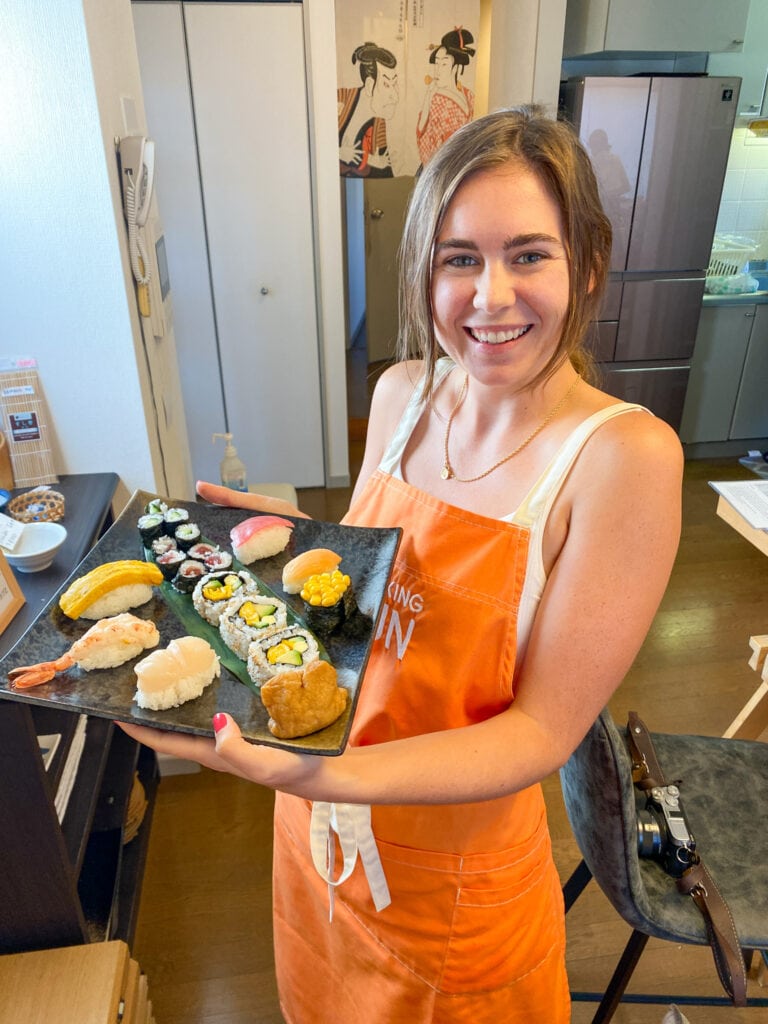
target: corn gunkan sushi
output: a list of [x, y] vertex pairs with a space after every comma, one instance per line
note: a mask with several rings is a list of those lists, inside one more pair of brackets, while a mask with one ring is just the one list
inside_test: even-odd
[[282, 671], [301, 668], [319, 659], [318, 645], [314, 636], [307, 630], [296, 627], [287, 627], [251, 644], [248, 651], [247, 670], [250, 678], [258, 685]]
[[285, 549], [290, 539], [294, 524], [288, 520], [277, 516], [263, 515], [248, 518], [234, 527], [229, 533], [235, 558], [246, 564], [278, 554]]

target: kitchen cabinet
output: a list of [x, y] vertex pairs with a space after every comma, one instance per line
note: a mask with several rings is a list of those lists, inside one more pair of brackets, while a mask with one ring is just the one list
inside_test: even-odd
[[766, 398], [766, 385], [768, 381], [768, 305], [749, 303], [706, 307], [702, 310], [695, 346], [680, 431], [681, 440], [686, 444], [768, 437], [768, 402]]
[[768, 436], [768, 306], [760, 304], [756, 308], [733, 413], [730, 435], [731, 439], [761, 438]]
[[147, 979], [131, 956], [127, 945], [119, 940], [101, 944], [44, 950], [0, 957], [0, 1024], [32, 1024], [43, 1021], [54, 1021], [59, 1024], [151, 1024], [154, 1020]]
[[132, 3], [132, 9], [148, 125], [157, 147], [156, 191], [163, 217], [180, 370], [193, 464], [217, 475], [220, 450], [212, 447], [212, 433], [230, 430], [251, 481], [288, 481], [298, 488], [325, 484], [314, 226], [318, 215], [312, 203], [307, 82], [302, 5], [294, 3]]
[[563, 56], [567, 58], [587, 54], [622, 51], [683, 52], [708, 52], [739, 51], [743, 45], [750, 0], [732, 0], [727, 5], [720, 0], [582, 0], [567, 0]]

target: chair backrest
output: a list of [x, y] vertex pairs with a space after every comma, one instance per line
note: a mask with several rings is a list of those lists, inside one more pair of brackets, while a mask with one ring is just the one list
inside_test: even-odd
[[609, 711], [605, 708], [560, 773], [565, 806], [575, 838], [583, 857], [595, 880], [616, 910], [628, 924], [646, 934], [675, 941], [706, 941], [700, 916], [690, 900], [682, 901], [673, 879], [656, 863], [641, 859], [638, 854], [637, 805], [631, 774], [631, 761], [624, 737], [617, 728]]

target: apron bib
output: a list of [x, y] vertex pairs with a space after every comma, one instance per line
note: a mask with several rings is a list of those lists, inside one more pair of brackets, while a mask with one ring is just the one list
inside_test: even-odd
[[[288, 1024], [356, 1024], [365, 1019], [381, 1024], [517, 1024], [565, 1024], [571, 1018], [564, 962], [564, 915], [560, 881], [553, 863], [541, 788], [537, 785], [506, 797], [472, 804], [371, 807], [371, 823], [392, 902], [376, 911], [363, 862], [357, 864], [336, 892], [333, 920], [329, 920], [328, 887], [313, 866], [309, 850], [311, 804], [278, 792], [275, 813], [274, 895], [275, 954], [282, 1008]], [[380, 471], [374, 474], [344, 521], [347, 525], [404, 526], [403, 536], [359, 696], [350, 744], [360, 746], [477, 723], [503, 711], [513, 700], [517, 616], [526, 569], [529, 530], [456, 508]], [[344, 862], [344, 849], [336, 842], [335, 863]]]

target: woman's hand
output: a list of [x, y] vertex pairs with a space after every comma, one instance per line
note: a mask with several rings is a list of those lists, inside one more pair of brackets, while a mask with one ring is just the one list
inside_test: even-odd
[[302, 518], [311, 518], [286, 500], [256, 493], [238, 491], [224, 486], [201, 481], [197, 481], [196, 490], [199, 496], [213, 504], [279, 515], [289, 515]]
[[196, 762], [215, 771], [225, 772], [268, 787], [300, 795], [307, 795], [315, 791], [317, 777], [322, 774], [324, 757], [295, 753], [283, 749], [249, 743], [244, 739], [236, 722], [229, 715], [218, 713], [213, 718], [215, 738], [211, 739], [120, 722], [114, 723], [134, 739], [157, 752]]

